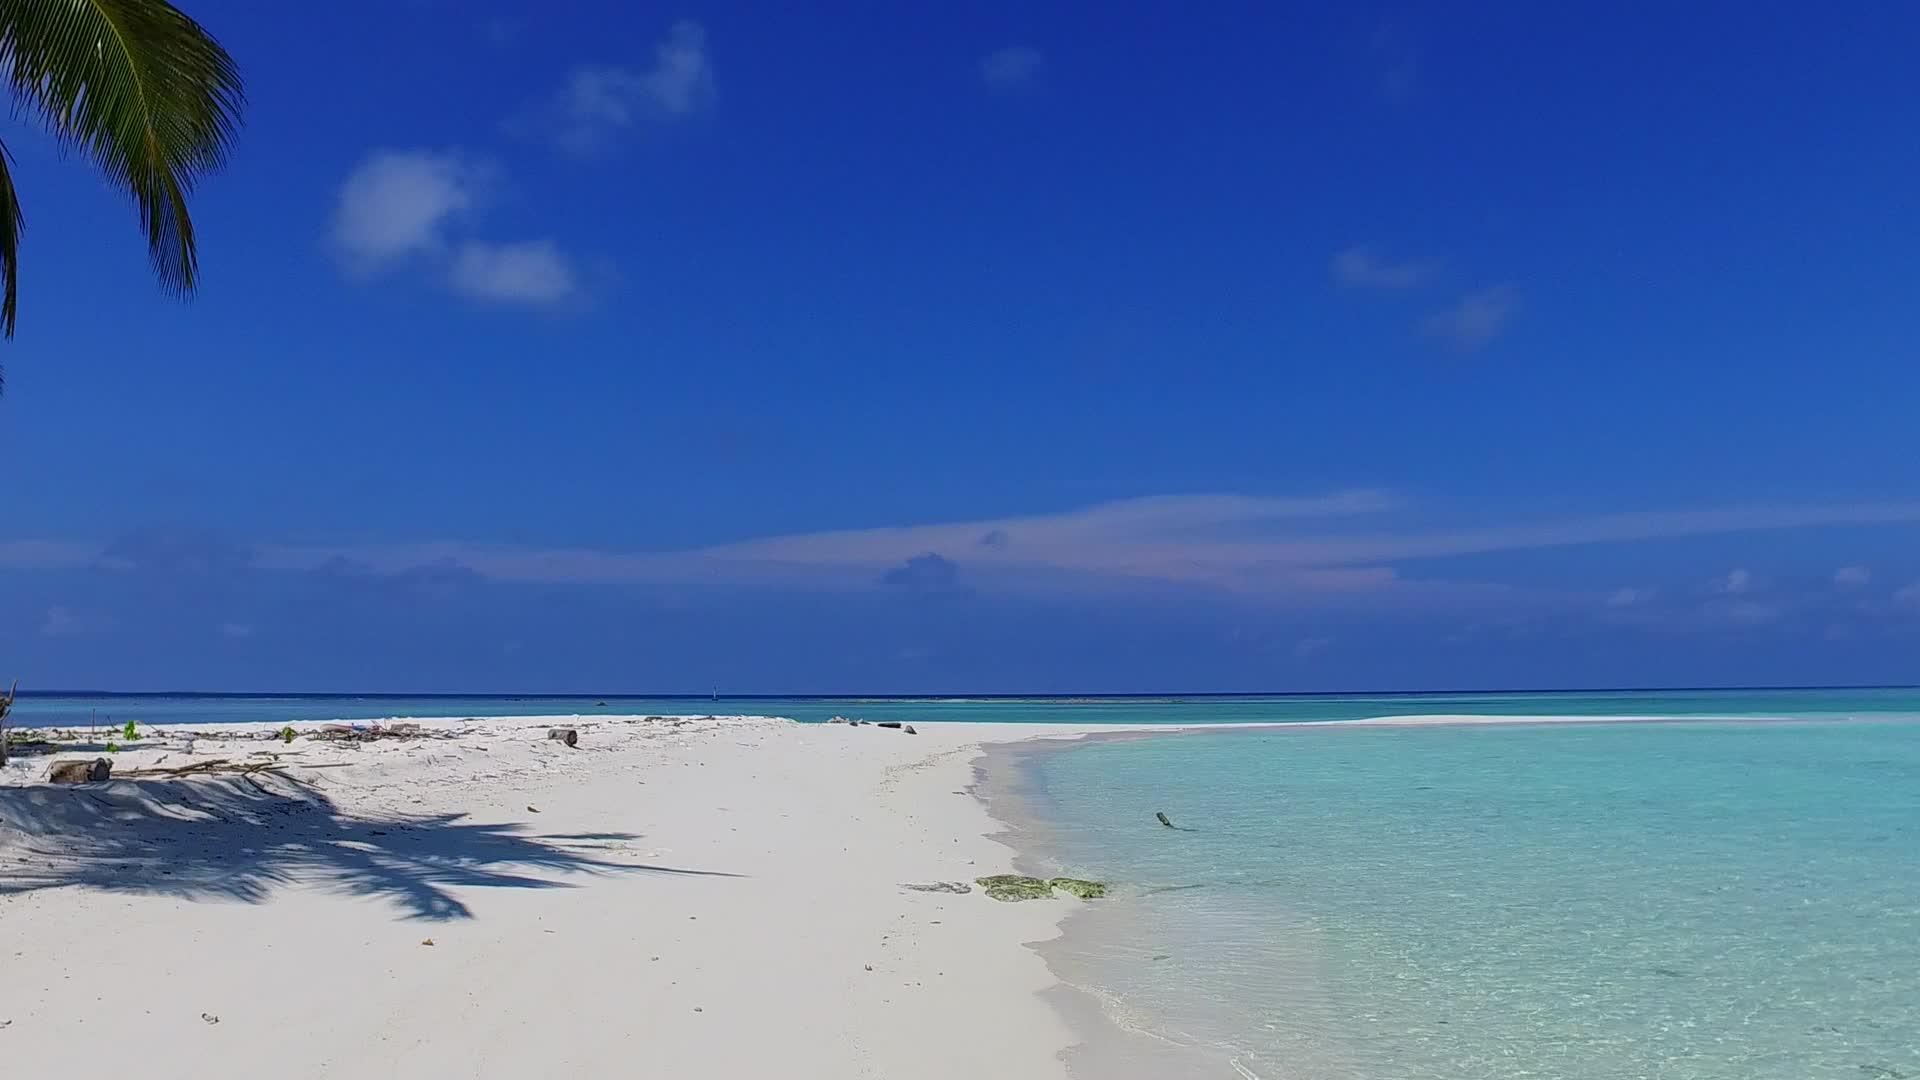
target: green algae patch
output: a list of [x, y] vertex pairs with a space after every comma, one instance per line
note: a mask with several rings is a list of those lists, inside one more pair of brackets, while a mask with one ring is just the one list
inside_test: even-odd
[[1106, 896], [1107, 888], [1104, 883], [1071, 878], [1043, 879], [1020, 875], [1004, 874], [978, 878], [976, 882], [990, 898], [1003, 901], [1014, 901], [1051, 898], [1055, 888], [1084, 900]]
[[1013, 901], [1048, 898], [1053, 894], [1050, 884], [1044, 879], [1018, 875], [1005, 874], [977, 878], [975, 883], [982, 887], [988, 897], [1003, 901]]
[[1074, 896], [1082, 900], [1091, 900], [1107, 896], [1107, 885], [1102, 882], [1064, 877], [1056, 877], [1047, 882], [1050, 887]]

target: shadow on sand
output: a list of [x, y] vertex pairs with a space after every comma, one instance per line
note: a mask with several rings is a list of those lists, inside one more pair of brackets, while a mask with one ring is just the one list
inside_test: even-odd
[[731, 877], [738, 875], [620, 861], [621, 843], [639, 837], [623, 833], [532, 835], [516, 824], [478, 824], [457, 815], [365, 817], [344, 815], [320, 790], [287, 776], [268, 773], [252, 777], [224, 776], [187, 780], [127, 780], [71, 787], [39, 786], [0, 788], [0, 895], [73, 885], [118, 892], [262, 902], [279, 886], [300, 883], [393, 901], [411, 918], [433, 920], [472, 918], [472, 911], [448, 890], [457, 887], [571, 888], [551, 875], [639, 873]]

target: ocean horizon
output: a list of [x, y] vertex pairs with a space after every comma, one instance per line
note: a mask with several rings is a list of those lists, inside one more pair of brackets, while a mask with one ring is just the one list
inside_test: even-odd
[[618, 714], [628, 712], [712, 714], [749, 713], [816, 722], [839, 716], [873, 720], [1175, 724], [1335, 722], [1409, 715], [1643, 717], [1686, 716], [1769, 717], [1920, 716], [1920, 686], [1844, 686], [1530, 690], [1464, 690], [1235, 693], [889, 694], [792, 695], [420, 693], [21, 690], [9, 722], [29, 726], [82, 726], [93, 723], [191, 724], [195, 723], [368, 721], [396, 717], [436, 717]]

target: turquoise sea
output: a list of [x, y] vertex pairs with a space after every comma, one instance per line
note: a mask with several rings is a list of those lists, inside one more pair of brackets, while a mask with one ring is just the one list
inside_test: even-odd
[[1890, 1080], [1920, 1076], [1920, 721], [1888, 717], [1861, 719], [1401, 728], [1344, 727], [1113, 739], [1062, 751], [1020, 752], [1002, 764], [1023, 773], [1016, 795], [1030, 824], [1014, 840], [1037, 866], [1121, 883], [1114, 901], [1087, 906], [1043, 953], [1090, 1007], [1134, 1034], [1119, 1045], [1092, 1044], [1076, 1061], [1078, 1075], [1593, 1080], [1629, 1077], [1683, 1080]]
[[[763, 713], [818, 721], [837, 714], [870, 719], [1182, 724], [1326, 721], [1320, 727], [1097, 738], [1087, 743], [1001, 751], [988, 763], [989, 792], [1026, 864], [1115, 881], [1115, 896], [1077, 909], [1063, 937], [1041, 949], [1072, 991], [1061, 1003], [1093, 1036], [1073, 1063], [1080, 1075], [1405, 1080], [1669, 1078], [1676, 1080], [1920, 1080], [1920, 689], [1030, 699], [54, 696], [21, 698], [18, 723], [303, 721], [389, 717], [620, 713]], [[1339, 721], [1430, 713], [1468, 716], [1659, 717], [1667, 722], [1378, 728]]]

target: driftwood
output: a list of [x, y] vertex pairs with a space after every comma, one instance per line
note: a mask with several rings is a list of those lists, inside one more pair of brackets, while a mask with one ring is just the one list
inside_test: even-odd
[[61, 784], [74, 784], [104, 781], [110, 777], [112, 770], [112, 762], [103, 756], [89, 761], [73, 760], [54, 763], [49, 770], [48, 782]]
[[563, 742], [567, 747], [572, 748], [576, 747], [578, 742], [578, 734], [575, 728], [551, 728], [547, 734], [547, 739]]
[[[410, 722], [384, 724], [375, 723], [363, 726], [344, 724], [323, 724], [319, 729], [306, 733], [310, 737], [326, 741], [349, 742], [361, 742], [391, 739], [450, 738], [456, 735], [450, 731], [427, 731], [418, 724]], [[272, 733], [271, 738], [282, 738], [282, 733]]]
[[226, 759], [212, 759], [176, 767], [151, 767], [132, 769], [118, 774], [125, 778], [164, 777], [172, 778], [195, 775], [226, 774], [254, 775], [258, 773], [283, 770], [284, 766], [278, 761], [240, 762]]

